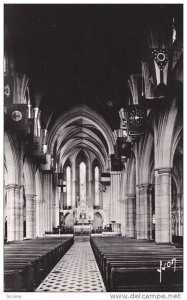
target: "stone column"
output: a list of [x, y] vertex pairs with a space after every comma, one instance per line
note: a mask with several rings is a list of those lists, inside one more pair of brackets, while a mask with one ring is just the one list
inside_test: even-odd
[[95, 202], [93, 190], [93, 181], [94, 180], [90, 179], [88, 181], [88, 199], [87, 203], [88, 207], [93, 207], [95, 204]]
[[36, 195], [34, 195], [33, 208], [33, 237], [36, 237]]
[[14, 207], [15, 221], [14, 219], [15, 225], [15, 240], [19, 240], [20, 238], [20, 186], [16, 186], [14, 190]]
[[179, 225], [179, 236], [183, 236], [183, 200], [182, 195], [183, 197], [182, 193], [177, 193], [177, 201], [178, 213], [179, 221], [178, 219]]
[[99, 205], [100, 209], [103, 209], [103, 193], [99, 193]]
[[43, 224], [43, 216], [42, 212], [43, 200], [38, 200], [37, 198], [36, 203], [36, 236], [38, 237], [42, 237], [43, 235], [42, 222]]
[[121, 201], [121, 207], [120, 211], [121, 215], [121, 231], [123, 236], [125, 236], [127, 234], [126, 231], [127, 228], [126, 227], [127, 219], [126, 221], [127, 214], [126, 209], [127, 211], [127, 173], [125, 169], [122, 172], [121, 187], [120, 185], [121, 193], [121, 197], [120, 195]]
[[55, 196], [54, 211], [54, 226], [56, 229], [59, 225], [59, 209], [60, 211], [59, 206], [60, 206], [59, 203], [59, 196], [57, 188], [55, 190]]
[[128, 194], [127, 197], [127, 224], [126, 222], [127, 230], [127, 236], [130, 237], [134, 237], [136, 236], [135, 231], [135, 222], [136, 206], [136, 198], [135, 194]]
[[121, 172], [116, 171], [112, 171], [114, 172], [111, 172], [111, 184], [110, 188], [111, 196], [110, 194], [111, 202], [111, 221], [121, 222], [120, 221], [120, 202], [119, 204], [120, 198], [120, 186]]
[[45, 226], [44, 221], [45, 221], [44, 208], [45, 202], [42, 198], [40, 208], [40, 224], [41, 236], [44, 236], [45, 232], [45, 231], [44, 224]]
[[[120, 223], [121, 224], [121, 202], [120, 204], [121, 197], [120, 199], [121, 193], [121, 179], [122, 175], [120, 171], [119, 173], [116, 177], [116, 182], [117, 192], [118, 196], [116, 206], [116, 219], [117, 223]], [[121, 226], [120, 224], [120, 229], [121, 227]]]
[[111, 219], [110, 216], [111, 211], [110, 210], [110, 186], [108, 186], [107, 185], [106, 190], [105, 192], [101, 192], [99, 193], [104, 195], [102, 195], [103, 197], [103, 209], [105, 212], [105, 216], [104, 225], [109, 224]]
[[15, 221], [16, 215], [15, 217], [14, 202], [14, 196], [15, 184], [11, 184], [11, 185], [6, 186], [7, 194], [7, 241], [12, 241], [16, 240], [15, 229]]
[[56, 186], [52, 185], [51, 194], [51, 206], [52, 212], [51, 217], [52, 231], [56, 226], [55, 227], [56, 221]]
[[151, 209], [151, 205], [150, 201], [152, 201], [152, 199], [150, 199], [149, 186], [149, 184], [145, 183], [146, 184], [141, 184], [137, 185], [136, 194], [136, 224], [137, 238], [140, 239], [150, 239], [150, 235]]
[[19, 240], [23, 240], [24, 236], [24, 218], [23, 213], [24, 215], [23, 206], [24, 206], [23, 191], [22, 187], [20, 185], [19, 189], [17, 186], [15, 193], [15, 195], [17, 199], [18, 202], [19, 200], [19, 225], [18, 223], [19, 231]]
[[7, 191], [7, 241], [11, 241], [24, 239], [23, 238], [23, 223], [21, 227], [21, 223], [20, 220], [24, 221], [23, 220], [23, 201], [20, 196], [21, 185], [11, 184], [10, 184], [5, 187]]
[[120, 216], [121, 222], [120, 220], [121, 226], [121, 232], [123, 236], [126, 234], [126, 230], [125, 225], [126, 221], [125, 218], [126, 204], [125, 206], [126, 202], [124, 199], [121, 199], [120, 202]]
[[168, 243], [172, 242], [172, 236], [171, 215], [171, 168], [158, 168], [160, 169], [155, 169], [155, 215], [156, 219], [155, 230], [155, 241], [159, 243]]
[[35, 199], [36, 195], [32, 194], [27, 194], [25, 195], [26, 201], [26, 238], [32, 238], [36, 236], [36, 229], [35, 231], [36, 225], [35, 227], [36, 221], [36, 212]]
[[42, 229], [44, 236], [45, 234], [45, 232], [47, 229], [46, 214], [46, 201], [47, 200], [43, 199], [42, 212], [43, 219], [42, 224]]
[[7, 203], [6, 198], [7, 200], [6, 193], [7, 193], [4, 189], [4, 201], [3, 205], [4, 209], [4, 213], [3, 218], [4, 216], [3, 221], [4, 225], [3, 226], [4, 239], [5, 237], [6, 229], [7, 215]]
[[52, 174], [49, 174], [48, 177], [48, 195], [47, 199], [48, 209], [48, 231], [52, 232], [53, 226], [53, 207], [54, 209], [53, 203], [54, 199], [52, 182], [53, 182], [52, 178]]
[[76, 174], [76, 165], [75, 158], [73, 159], [72, 170], [72, 208], [76, 207], [76, 187], [77, 183]]
[[48, 183], [49, 185], [48, 180], [48, 176], [47, 174], [43, 174], [42, 178], [43, 180], [43, 186], [42, 184], [43, 188], [43, 201], [44, 199], [43, 207], [44, 221], [43, 226], [44, 224], [44, 234], [47, 230], [48, 232]]
[[153, 201], [152, 197], [152, 193], [153, 185], [151, 184], [149, 184], [148, 189], [148, 206], [147, 208], [148, 212], [147, 227], [147, 233], [148, 235], [147, 237], [150, 241], [152, 238], [152, 231], [153, 227], [152, 229], [153, 220], [152, 201]]
[[52, 203], [53, 199], [52, 178], [52, 174], [46, 174], [44, 175], [43, 176], [43, 195], [46, 202], [45, 203], [45, 231], [52, 231], [52, 222], [53, 210]]
[[137, 185], [136, 188], [136, 238], [139, 239], [141, 238], [141, 234], [140, 221], [140, 193], [141, 185]]
[[63, 210], [64, 205], [63, 194], [63, 190], [62, 192], [60, 187], [58, 191], [59, 195], [59, 202], [60, 210]]

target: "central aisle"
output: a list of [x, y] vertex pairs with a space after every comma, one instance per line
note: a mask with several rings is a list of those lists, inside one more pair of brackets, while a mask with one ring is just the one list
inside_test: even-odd
[[89, 237], [75, 237], [75, 241], [74, 244], [62, 258], [59, 262], [45, 279], [36, 290], [36, 292], [106, 292], [105, 287], [99, 270], [92, 250], [89, 241]]

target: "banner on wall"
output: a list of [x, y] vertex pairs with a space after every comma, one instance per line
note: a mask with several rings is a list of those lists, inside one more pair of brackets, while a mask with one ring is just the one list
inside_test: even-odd
[[123, 165], [121, 159], [122, 158], [117, 158], [115, 154], [112, 154], [111, 157], [111, 170], [114, 171], [122, 171], [123, 169]]
[[47, 174], [52, 174], [53, 172], [53, 162], [51, 154], [46, 154], [46, 163], [41, 163], [40, 166], [40, 171], [42, 171], [42, 173]]
[[6, 122], [5, 127], [7, 127], [8, 128], [18, 136], [24, 140], [31, 140], [33, 139], [34, 129], [34, 121], [33, 119], [28, 117], [28, 111], [29, 109], [27, 104], [14, 104], [8, 107], [7, 106], [6, 115]]
[[132, 155], [131, 154], [132, 143], [127, 141], [127, 138], [123, 137], [119, 137], [118, 139], [117, 137], [116, 145], [115, 149], [116, 149], [115, 155], [116, 153], [116, 158], [119, 158], [124, 157], [128, 158]]
[[63, 173], [55, 173], [53, 174], [54, 178], [53, 176], [54, 180], [54, 182], [55, 186], [62, 187], [63, 187]]
[[146, 122], [147, 114], [147, 110], [145, 107], [138, 105], [132, 105], [128, 106], [128, 116], [127, 120], [128, 134], [130, 136], [135, 136], [143, 134], [145, 131]]
[[111, 177], [110, 173], [101, 173], [100, 183], [101, 185], [110, 186], [111, 178]]
[[67, 191], [67, 185], [66, 181], [63, 181], [63, 186], [61, 187], [61, 191], [64, 193], [68, 192]]
[[13, 76], [4, 76], [4, 107], [6, 107], [6, 109], [11, 106], [13, 105], [13, 95], [14, 83]]
[[21, 135], [26, 133], [28, 124], [28, 108], [27, 104], [15, 104], [7, 108], [7, 115], [8, 121], [7, 125], [10, 129], [12, 131], [16, 133]]
[[99, 192], [106, 192], [106, 185], [99, 184]]
[[125, 108], [121, 108], [119, 112], [120, 122], [120, 132], [117, 133], [116, 138], [117, 140], [117, 137], [122, 136], [120, 137], [124, 136], [122, 137], [127, 137], [127, 110]]
[[169, 62], [170, 54], [168, 49], [167, 49], [152, 48], [147, 51], [146, 59], [145, 57], [142, 61], [142, 74], [144, 81], [144, 89], [145, 97], [147, 100], [156, 99], [161, 99], [165, 98], [167, 91], [168, 80]]

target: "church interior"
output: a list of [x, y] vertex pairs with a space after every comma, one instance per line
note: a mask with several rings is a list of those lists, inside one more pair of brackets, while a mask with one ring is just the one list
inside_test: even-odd
[[175, 4], [4, 4], [4, 221], [4, 290], [15, 292], [156, 292], [183, 292], [183, 5]]

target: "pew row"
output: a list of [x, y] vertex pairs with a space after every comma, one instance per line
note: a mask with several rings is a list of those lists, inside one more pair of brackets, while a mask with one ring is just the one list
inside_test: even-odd
[[103, 237], [91, 237], [90, 242], [99, 268], [105, 284], [107, 291], [114, 292], [183, 292], [183, 248], [176, 248], [175, 245], [167, 244], [158, 244], [152, 241], [131, 239], [124, 237], [115, 237], [111, 238]]
[[45, 237], [43, 238], [38, 238], [30, 240], [26, 240], [15, 242], [5, 244], [4, 249], [4, 292], [30, 292], [34, 291], [51, 270], [59, 261], [72, 245], [74, 242], [74, 237]]

